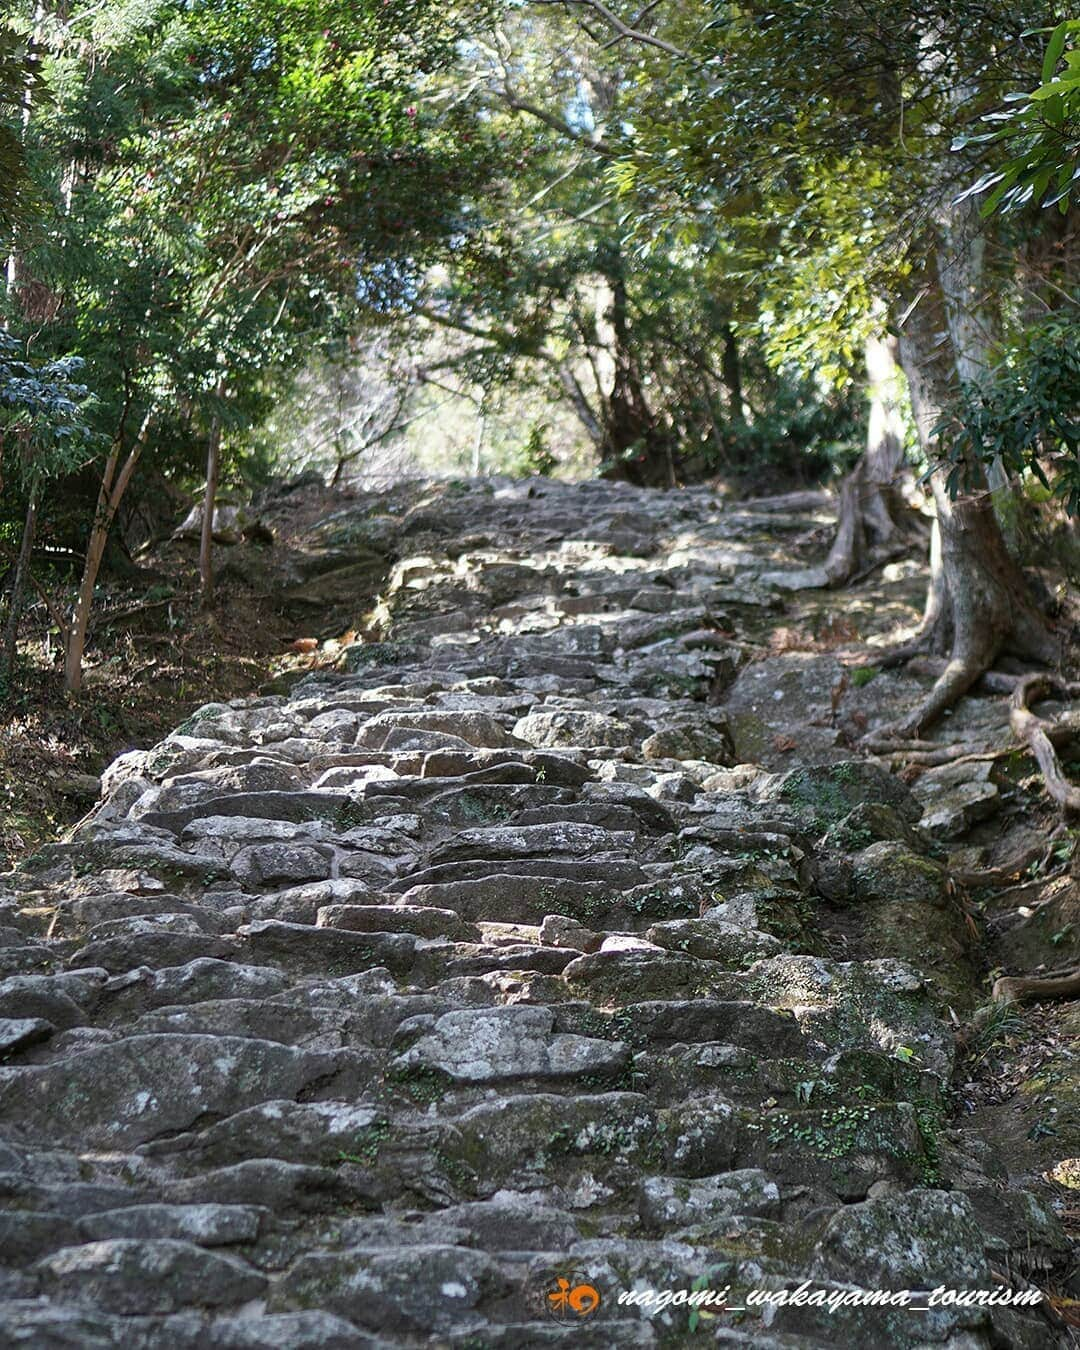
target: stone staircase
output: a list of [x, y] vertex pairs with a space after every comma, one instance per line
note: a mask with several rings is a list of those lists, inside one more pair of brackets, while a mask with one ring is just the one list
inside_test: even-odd
[[[378, 605], [385, 639], [349, 649], [346, 674], [312, 674], [284, 693], [203, 708], [153, 750], [124, 755], [107, 774], [103, 801], [70, 842], [48, 846], [0, 883], [0, 1346], [147, 1350], [345, 1350], [368, 1346], [646, 1346], [717, 1342], [763, 1347], [1044, 1347], [1067, 1343], [1045, 1310], [745, 1307], [748, 1290], [991, 1287], [1005, 1270], [1018, 1282], [1069, 1259], [1055, 1215], [952, 1127], [948, 1094], [954, 1039], [941, 999], [956, 971], [938, 959], [960, 923], [917, 829], [918, 804], [884, 768], [837, 747], [832, 762], [775, 774], [733, 763], [723, 699], [780, 600], [786, 537], [814, 521], [721, 506], [706, 490], [656, 494], [612, 486], [492, 482], [446, 488], [395, 518], [403, 549]], [[735, 1312], [620, 1305], [621, 1292], [726, 1287]], [[828, 907], [871, 934], [842, 961], [821, 917]], [[561, 1275], [600, 1293], [600, 1307], [577, 1310], [548, 1300]]]

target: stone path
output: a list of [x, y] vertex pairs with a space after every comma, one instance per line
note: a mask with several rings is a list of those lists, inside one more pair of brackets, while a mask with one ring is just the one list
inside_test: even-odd
[[[729, 715], [755, 707], [740, 632], [770, 622], [787, 531], [813, 523], [718, 507], [708, 493], [497, 483], [465, 486], [399, 520], [401, 538], [427, 548], [395, 565], [379, 607], [388, 640], [350, 649], [351, 674], [308, 677], [285, 694], [204, 708], [157, 747], [125, 756], [108, 772], [104, 802], [71, 843], [51, 845], [0, 881], [0, 1346], [154, 1350], [394, 1346], [657, 1345], [1043, 1347], [1064, 1343], [1040, 1311], [775, 1308], [694, 1318], [684, 1306], [650, 1317], [617, 1301], [622, 1290], [730, 1286], [733, 1306], [752, 1288], [994, 1287], [994, 1271], [1035, 1272], [1068, 1260], [1058, 1221], [1037, 1198], [1007, 1186], [1007, 1160], [980, 1155], [946, 1123], [953, 1036], [938, 999], [971, 997], [963, 926], [917, 827], [921, 807], [896, 778], [844, 750], [827, 707], [802, 709], [816, 761], [782, 774], [735, 764]], [[601, 1307], [553, 1318], [544, 1297], [560, 1274], [598, 1290]], [[838, 961], [824, 913], [844, 916], [855, 957]]]

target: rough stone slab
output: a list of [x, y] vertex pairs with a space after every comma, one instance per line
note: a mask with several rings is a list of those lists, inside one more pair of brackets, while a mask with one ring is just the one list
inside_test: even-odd
[[[448, 1012], [434, 1021], [429, 1030], [393, 1061], [392, 1068], [402, 1071], [422, 1067], [436, 1070], [457, 1081], [480, 1084], [512, 1081], [524, 1078], [571, 1079], [588, 1074], [614, 1074], [629, 1064], [630, 1048], [624, 1043], [553, 1033], [554, 1016], [549, 1009], [520, 1006]], [[404, 1022], [398, 1033], [406, 1034], [412, 1024]]]
[[451, 841], [431, 853], [432, 863], [451, 861], [457, 858], [497, 860], [516, 857], [539, 857], [544, 858], [564, 856], [587, 858], [591, 855], [624, 853], [633, 846], [635, 837], [631, 831], [610, 831], [595, 825], [559, 821], [548, 824], [524, 826], [496, 826], [462, 831]]
[[722, 1223], [735, 1214], [775, 1217], [780, 1211], [780, 1192], [776, 1184], [761, 1169], [745, 1169], [696, 1180], [676, 1178], [648, 1177], [640, 1185], [639, 1212], [643, 1221], [650, 1229], [661, 1230], [706, 1222]]
[[48, 1039], [57, 1029], [53, 1023], [40, 1017], [28, 1017], [18, 1018], [0, 1017], [0, 1058], [6, 1057], [24, 1048]]
[[235, 941], [206, 934], [183, 934], [160, 930], [135, 933], [125, 936], [91, 942], [75, 951], [69, 959], [71, 968], [96, 968], [119, 974], [139, 968], [169, 967], [186, 964], [201, 959], [229, 960], [240, 954], [240, 947]]
[[320, 907], [317, 916], [317, 926], [347, 931], [389, 933], [400, 932], [430, 939], [441, 938], [457, 942], [480, 942], [481, 932], [475, 925], [465, 922], [454, 910], [405, 905], [331, 905]]
[[132, 1037], [39, 1067], [0, 1070], [0, 1121], [31, 1136], [73, 1145], [90, 1144], [106, 1147], [132, 1147], [167, 1132], [188, 1128], [203, 1115], [228, 1115], [266, 1097], [296, 1097], [305, 1086], [333, 1072], [335, 1058], [264, 1041], [218, 1036], [158, 1035]]
[[384, 966], [400, 974], [412, 967], [417, 939], [411, 935], [396, 933], [355, 933], [344, 930], [266, 920], [249, 924], [239, 931], [247, 952], [257, 962], [278, 961], [287, 969], [302, 972], [342, 975]]
[[511, 1290], [509, 1279], [488, 1255], [466, 1248], [433, 1246], [412, 1248], [398, 1253], [381, 1253], [357, 1249], [305, 1256], [291, 1269], [274, 1292], [271, 1306], [278, 1309], [316, 1299], [330, 1311], [345, 1316], [360, 1326], [388, 1337], [407, 1332], [424, 1336], [452, 1330], [459, 1335], [482, 1329], [486, 1322], [473, 1311], [482, 1300]]
[[331, 1165], [341, 1160], [341, 1153], [360, 1149], [366, 1132], [383, 1117], [373, 1104], [334, 1101], [301, 1103], [283, 1099], [267, 1101], [240, 1111], [196, 1133], [182, 1135], [147, 1146], [147, 1152], [155, 1157], [170, 1156], [182, 1161], [197, 1160], [202, 1167], [229, 1166], [253, 1157], [316, 1165]]
[[132, 1206], [88, 1216], [81, 1223], [81, 1231], [89, 1239], [130, 1239], [147, 1240], [164, 1237], [211, 1247], [255, 1242], [267, 1213], [254, 1206], [209, 1204], [201, 1205], [176, 1205], [150, 1204]]
[[102, 1240], [60, 1250], [38, 1263], [37, 1271], [45, 1288], [61, 1298], [88, 1299], [121, 1314], [170, 1313], [192, 1303], [207, 1307], [238, 1304], [258, 1296], [266, 1286], [266, 1278], [251, 1267], [232, 1258], [210, 1253], [191, 1243], [167, 1238]]

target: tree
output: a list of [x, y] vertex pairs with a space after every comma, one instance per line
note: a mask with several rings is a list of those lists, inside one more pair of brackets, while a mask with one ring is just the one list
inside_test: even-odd
[[452, 227], [458, 177], [472, 180], [478, 169], [454, 150], [452, 118], [427, 140], [415, 123], [415, 86], [452, 58], [461, 29], [458, 11], [421, 0], [388, 7], [379, 3], [188, 3], [172, 0], [152, 7], [73, 3], [48, 27], [46, 72], [56, 97], [35, 112], [29, 136], [42, 161], [54, 211], [44, 238], [27, 252], [26, 266], [39, 293], [25, 297], [41, 322], [41, 345], [82, 355], [97, 398], [96, 424], [111, 446], [105, 455], [66, 656], [66, 686], [78, 691], [90, 609], [110, 529], [144, 452], [187, 454], [191, 430], [219, 418], [224, 431], [253, 421], [267, 409], [267, 370], [297, 364], [310, 350], [313, 332], [329, 338], [354, 305], [356, 269], [399, 268], [444, 240]]
[[[930, 466], [936, 513], [930, 593], [921, 632], [902, 654], [928, 647], [947, 650], [950, 659], [932, 691], [897, 730], [910, 735], [931, 724], [1007, 648], [1028, 659], [1053, 660], [1056, 644], [1004, 542], [980, 463], [958, 476], [941, 467], [938, 428], [956, 398], [988, 369], [1001, 317], [987, 301], [993, 239], [968, 203], [956, 201], [964, 186], [965, 164], [948, 150], [953, 139], [994, 102], [1000, 80], [1023, 68], [1032, 46], [1023, 35], [1034, 16], [1015, 4], [902, 5], [885, 11], [837, 0], [827, 4], [796, 0], [783, 6], [723, 6], [693, 50], [698, 63], [677, 117], [645, 121], [632, 156], [659, 188], [685, 199], [705, 191], [713, 213], [742, 209], [764, 229], [772, 228], [784, 196], [810, 203], [833, 251], [850, 250], [856, 263], [835, 279], [839, 313], [851, 291], [887, 296], [925, 460]], [[776, 271], [796, 274], [816, 255], [821, 239], [813, 229], [806, 244], [791, 239]], [[854, 184], [861, 197], [857, 211], [836, 212], [834, 200], [850, 200]], [[798, 54], [795, 63], [777, 60], [780, 52]], [[713, 97], [700, 98], [706, 83]]]
[[440, 272], [419, 278], [410, 312], [428, 323], [461, 335], [461, 343], [424, 368], [473, 396], [487, 411], [494, 389], [533, 386], [571, 410], [603, 474], [666, 486], [707, 472], [738, 471], [753, 457], [748, 453], [786, 455], [793, 466], [806, 459], [802, 447], [819, 445], [844, 422], [843, 436], [856, 432], [844, 396], [822, 395], [816, 380], [771, 369], [747, 338], [759, 295], [751, 283], [726, 273], [727, 249], [720, 231], [705, 227], [676, 236], [662, 230], [636, 235], [629, 226], [637, 204], [631, 179], [619, 182], [614, 170], [625, 165], [643, 89], [671, 64], [667, 49], [628, 45], [605, 49], [594, 40], [586, 17], [550, 6], [505, 13], [491, 32], [475, 37], [454, 80], [476, 90], [484, 115], [467, 134], [471, 143], [501, 146], [504, 166], [463, 214], [462, 243]]
[[18, 221], [26, 218], [30, 211], [32, 198], [22, 138], [24, 114], [36, 81], [37, 67], [30, 50], [29, 40], [7, 21], [0, 20], [0, 232], [9, 233]]
[[30, 570], [39, 506], [45, 485], [78, 466], [91, 448], [91, 434], [86, 419], [88, 389], [74, 379], [82, 364], [76, 357], [41, 362], [30, 359], [23, 345], [9, 332], [0, 330], [0, 483], [5, 489], [5, 500], [13, 506], [21, 500], [23, 521], [19, 547], [11, 580], [0, 656], [5, 684], [10, 685], [14, 673], [20, 617]]
[[1041, 83], [1032, 93], [1011, 95], [1012, 109], [987, 113], [982, 120], [996, 125], [993, 131], [958, 136], [954, 148], [963, 151], [972, 146], [1003, 148], [1009, 153], [1005, 163], [984, 173], [962, 196], [989, 193], [981, 207], [984, 217], [996, 211], [1020, 211], [1031, 205], [1056, 206], [1062, 215], [1067, 214], [1071, 202], [1080, 201], [1080, 18], [1061, 22], [1051, 33], [1043, 61]]

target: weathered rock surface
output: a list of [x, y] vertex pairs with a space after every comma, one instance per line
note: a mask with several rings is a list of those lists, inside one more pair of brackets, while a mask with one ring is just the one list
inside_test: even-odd
[[[968, 1156], [947, 1131], [954, 1039], [946, 1005], [961, 1006], [977, 979], [965, 924], [926, 838], [928, 824], [950, 834], [997, 809], [989, 777], [930, 774], [916, 792], [850, 748], [854, 734], [896, 714], [915, 682], [884, 675], [849, 689], [832, 655], [791, 652], [747, 665], [748, 644], [777, 622], [799, 569], [781, 541], [816, 521], [721, 505], [706, 489], [654, 494], [616, 485], [490, 481], [370, 498], [325, 522], [326, 547], [286, 599], [298, 610], [334, 603], [383, 574], [382, 640], [348, 648], [339, 673], [317, 672], [281, 693], [203, 708], [157, 747], [125, 756], [104, 775], [104, 801], [71, 842], [47, 846], [0, 884], [0, 1346], [52, 1350], [355, 1350], [359, 1347], [653, 1346], [684, 1343], [688, 1310], [619, 1306], [622, 1290], [728, 1284], [740, 1304], [750, 1288], [988, 1286], [1014, 1259], [1067, 1269], [1069, 1247], [1055, 1215], [1036, 1196], [1007, 1187], [1008, 1160]], [[926, 1313], [790, 1308], [702, 1319], [696, 1337], [769, 1349], [940, 1345], [948, 1350], [1057, 1346], [1059, 1330], [1037, 1312], [945, 1307]], [[544, 1297], [560, 1273], [596, 1285], [602, 1306], [564, 1331]]]

